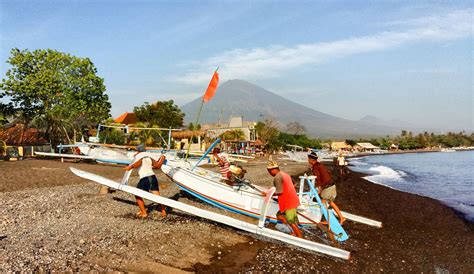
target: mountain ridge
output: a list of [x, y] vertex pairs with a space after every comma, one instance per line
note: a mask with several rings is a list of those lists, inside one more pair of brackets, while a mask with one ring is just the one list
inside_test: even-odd
[[[302, 105], [287, 99], [282, 96], [243, 80], [237, 79], [227, 81], [219, 86], [213, 99], [206, 103], [202, 110], [200, 123], [208, 123], [220, 121], [225, 123], [225, 118], [232, 116], [244, 116], [244, 120], [252, 120], [257, 121], [272, 117], [279, 122], [280, 128], [284, 130], [286, 125], [290, 122], [298, 122], [306, 127], [308, 135], [316, 137], [353, 137], [384, 136], [388, 134], [396, 134], [400, 132], [399, 130], [386, 126], [368, 123], [363, 121], [355, 121], [337, 117], [316, 110]], [[185, 114], [185, 122], [190, 123], [196, 116], [202, 99], [200, 97], [180, 107]]]

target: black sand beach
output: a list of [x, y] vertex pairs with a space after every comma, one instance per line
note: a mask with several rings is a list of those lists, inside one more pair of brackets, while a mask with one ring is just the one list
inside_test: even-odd
[[[380, 229], [347, 221], [345, 227], [350, 239], [340, 247], [352, 252], [352, 257], [348, 262], [317, 254], [310, 253], [277, 243], [270, 242], [230, 228], [178, 212], [171, 212], [167, 218], [162, 218], [158, 212], [152, 211], [147, 221], [135, 217], [136, 208], [133, 197], [124, 193], [116, 192], [100, 196], [98, 185], [76, 177], [69, 172], [68, 167], [72, 166], [118, 180], [124, 172], [118, 167], [79, 163], [63, 163], [51, 160], [26, 160], [18, 162], [0, 162], [0, 196], [2, 203], [0, 226], [0, 272], [41, 270], [72, 271], [111, 270], [128, 271], [183, 272], [231, 272], [262, 271], [267, 272], [284, 271], [311, 272], [315, 271], [332, 272], [456, 272], [469, 273], [474, 271], [474, 226], [458, 217], [454, 211], [433, 199], [401, 192], [369, 182], [361, 178], [363, 174], [353, 172], [346, 178], [336, 178], [338, 190], [337, 204], [344, 210], [384, 222]], [[180, 196], [177, 187], [158, 171], [162, 194], [196, 206], [235, 217], [235, 215], [212, 207], [186, 196]], [[264, 158], [247, 163], [248, 177], [263, 185], [268, 185], [272, 182], [265, 170]], [[307, 165], [299, 163], [281, 162], [282, 169], [294, 176], [304, 173]], [[319, 230], [312, 230], [324, 243], [329, 243]]]

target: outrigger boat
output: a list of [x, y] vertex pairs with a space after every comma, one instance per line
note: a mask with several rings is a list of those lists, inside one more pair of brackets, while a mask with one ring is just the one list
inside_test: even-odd
[[[340, 249], [291, 236], [281, 232], [265, 228], [266, 221], [277, 222], [275, 215], [278, 209], [277, 203], [271, 198], [274, 192], [274, 188], [267, 189], [244, 181], [239, 185], [231, 186], [222, 181], [219, 174], [195, 166], [191, 168], [173, 167], [165, 164], [162, 169], [180, 188], [198, 198], [213, 205], [238, 213], [253, 217], [258, 219], [258, 225], [253, 224], [184, 204], [179, 202], [155, 195], [127, 185], [131, 171], [126, 172], [121, 182], [116, 182], [100, 176], [73, 168], [70, 168], [73, 173], [79, 176], [116, 189], [121, 190], [176, 209], [253, 233], [265, 236], [314, 251], [349, 260], [350, 253]], [[301, 176], [300, 190], [298, 194], [302, 203], [302, 207], [298, 209], [301, 225], [306, 226], [317, 225], [321, 220], [322, 215], [328, 221], [330, 233], [336, 240], [341, 241], [347, 240], [348, 236], [331, 211], [324, 206], [313, 186], [315, 177]], [[344, 216], [348, 219], [381, 228], [381, 223], [376, 221], [344, 212]], [[303, 186], [306, 182], [310, 186], [310, 192], [303, 192]], [[146, 157], [153, 157], [145, 153], [140, 153], [136, 160]], [[264, 198], [262, 192], [266, 194]]]

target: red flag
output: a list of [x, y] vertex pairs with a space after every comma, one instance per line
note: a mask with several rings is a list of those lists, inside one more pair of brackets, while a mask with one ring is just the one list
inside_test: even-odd
[[205, 94], [204, 93], [203, 100], [204, 102], [208, 102], [214, 95], [218, 85], [219, 77], [217, 70], [214, 73], [212, 78], [209, 84]]

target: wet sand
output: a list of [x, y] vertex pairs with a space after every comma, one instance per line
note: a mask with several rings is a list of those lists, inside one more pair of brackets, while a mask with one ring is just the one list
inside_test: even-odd
[[[380, 229], [347, 221], [344, 227], [351, 238], [340, 247], [352, 252], [351, 260], [345, 261], [318, 254], [311, 253], [273, 242], [212, 222], [174, 211], [164, 218], [148, 202], [151, 213], [145, 221], [134, 216], [137, 211], [133, 196], [120, 192], [103, 195], [98, 194], [101, 186], [75, 176], [68, 170], [69, 166], [93, 172], [118, 181], [124, 173], [119, 167], [84, 163], [62, 163], [56, 160], [25, 160], [17, 162], [0, 162], [0, 198], [2, 205], [0, 212], [0, 271], [66, 270], [73, 271], [109, 270], [171, 272], [217, 272], [278, 271], [371, 272], [434, 271], [474, 272], [474, 228], [456, 215], [454, 211], [432, 199], [401, 192], [368, 182], [360, 177], [364, 174], [352, 173], [345, 178], [333, 178], [337, 180], [338, 196], [336, 201], [343, 210], [378, 220], [383, 222], [384, 227]], [[162, 195], [209, 210], [252, 222], [257, 221], [212, 207], [186, 195], [180, 195], [179, 189], [161, 173], [157, 171]], [[243, 165], [248, 169], [247, 177], [262, 185], [271, 185], [271, 178], [266, 172], [264, 159], [257, 159]], [[282, 170], [294, 176], [304, 173], [308, 169], [305, 164], [280, 161]], [[329, 243], [322, 232], [315, 229], [310, 231], [320, 242]], [[136, 174], [131, 181], [137, 181]]]

